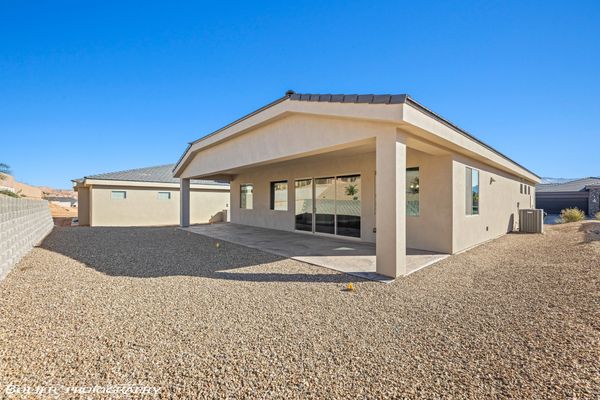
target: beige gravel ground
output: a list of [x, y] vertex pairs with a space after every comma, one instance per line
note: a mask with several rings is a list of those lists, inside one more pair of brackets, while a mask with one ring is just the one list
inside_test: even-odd
[[228, 243], [216, 247], [214, 240], [172, 228], [56, 228], [40, 248], [34, 249], [0, 285], [0, 398], [5, 385], [94, 385], [134, 383], [160, 387], [163, 398], [365, 398], [397, 397], [416, 398], [599, 398], [600, 393], [600, 223], [588, 222], [551, 227], [544, 236], [511, 234], [441, 262], [389, 285], [372, 282], [357, 282], [355, 292], [342, 291], [349, 278], [337, 273]]

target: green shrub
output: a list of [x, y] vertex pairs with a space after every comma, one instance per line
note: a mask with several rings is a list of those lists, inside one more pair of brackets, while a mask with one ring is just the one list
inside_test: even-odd
[[21, 198], [22, 197], [20, 194], [12, 192], [13, 191], [7, 190], [0, 190], [0, 194], [2, 194], [11, 197], [17, 198]]
[[600, 220], [600, 211], [595, 214], [595, 219]]
[[585, 213], [581, 210], [575, 207], [576, 208], [570, 208], [564, 209], [562, 210], [560, 215], [562, 222], [568, 223], [569, 222], [576, 222], [585, 219]]

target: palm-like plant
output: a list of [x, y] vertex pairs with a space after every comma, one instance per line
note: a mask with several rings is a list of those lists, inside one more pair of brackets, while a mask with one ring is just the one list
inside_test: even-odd
[[8, 165], [4, 163], [0, 163], [0, 180], [4, 180], [6, 175], [11, 173], [10, 167]]
[[345, 187], [345, 194], [348, 196], [353, 196], [353, 200], [358, 200], [358, 194], [359, 190], [356, 184], [349, 184], [349, 185]]

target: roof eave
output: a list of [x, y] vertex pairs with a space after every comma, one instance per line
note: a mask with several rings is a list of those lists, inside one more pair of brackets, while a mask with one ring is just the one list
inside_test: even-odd
[[292, 91], [288, 91], [284, 96], [242, 117], [235, 120], [229, 124], [218, 129], [200, 138], [188, 143], [187, 148], [178, 160], [172, 170], [175, 176], [177, 177], [177, 172], [179, 168], [181, 163], [185, 158], [192, 146], [197, 143], [208, 138], [237, 124], [257, 114], [282, 102], [290, 98], [294, 94]]
[[524, 170], [537, 178], [541, 181], [541, 177], [496, 149], [454, 124], [416, 101], [407, 95], [405, 103], [410, 105], [418, 109], [439, 122], [456, 131], [460, 134], [475, 142]]
[[[494, 148], [464, 130], [421, 104], [408, 95], [392, 95], [396, 98], [393, 104], [408, 104], [430, 117], [480, 145], [535, 177], [539, 181], [541, 181], [541, 177]], [[321, 101], [319, 100], [312, 100], [312, 96], [340, 96], [338, 95], [321, 95], [297, 94], [288, 90], [286, 95], [242, 117], [219, 129], [194, 141], [189, 143], [186, 149], [177, 162], [172, 171], [175, 177], [179, 177], [179, 172], [190, 152], [194, 144], [198, 143], [243, 121], [255, 115], [288, 99], [294, 99], [294, 101]], [[349, 96], [357, 96], [356, 104], [361, 102], [357, 100], [360, 95], [346, 95]], [[385, 105], [390, 103], [382, 103], [371, 103], [374, 104], [380, 104]], [[375, 95], [366, 95], [370, 97]]]

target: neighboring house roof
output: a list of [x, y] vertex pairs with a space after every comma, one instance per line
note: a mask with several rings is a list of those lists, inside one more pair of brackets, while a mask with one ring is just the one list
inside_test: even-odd
[[600, 186], [600, 177], [588, 177], [586, 178], [576, 179], [571, 181], [562, 183], [542, 184], [536, 186], [536, 193], [553, 192], [572, 192], [585, 191], [590, 186]]
[[515, 161], [467, 132], [419, 103], [406, 94], [385, 94], [381, 95], [367, 94], [302, 94], [289, 90], [284, 96], [240, 118], [221, 128], [198, 139], [190, 143], [177, 162], [173, 167], [173, 172], [177, 168], [184, 159], [193, 145], [209, 137], [227, 129], [259, 113], [284, 101], [300, 101], [319, 102], [340, 103], [373, 104], [408, 104], [418, 109], [430, 117], [463, 135], [508, 161], [528, 172], [539, 179], [539, 176]]
[[[82, 179], [86, 179], [107, 180], [124, 181], [147, 182], [167, 183], [174, 184], [179, 184], [180, 180], [173, 177], [173, 172], [174, 164], [168, 164], [164, 165], [134, 169], [86, 176]], [[229, 186], [229, 183], [225, 181], [205, 180], [191, 180], [191, 184], [211, 185], [224, 186]], [[82, 180], [73, 180], [80, 183]]]
[[[322, 214], [354, 216], [360, 216], [361, 210], [361, 204], [360, 200], [344, 200], [322, 199], [318, 199], [316, 213], [318, 214]], [[313, 207], [312, 200], [308, 199], [302, 200], [302, 204], [295, 204], [302, 213], [312, 213]]]
[[44, 197], [44, 200], [50, 201], [67, 202], [73, 203], [77, 202], [77, 199], [70, 197], [61, 197], [54, 196], [50, 197]]

